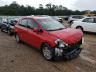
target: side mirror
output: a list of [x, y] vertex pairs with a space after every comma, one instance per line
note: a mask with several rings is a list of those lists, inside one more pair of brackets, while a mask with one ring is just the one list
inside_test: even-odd
[[42, 33], [44, 31], [42, 29], [38, 29], [34, 28], [33, 31], [34, 32], [38, 33]]
[[34, 32], [38, 33], [38, 29], [34, 28], [33, 27], [33, 32]]
[[43, 33], [43, 30], [41, 29], [39, 29], [38, 32]]

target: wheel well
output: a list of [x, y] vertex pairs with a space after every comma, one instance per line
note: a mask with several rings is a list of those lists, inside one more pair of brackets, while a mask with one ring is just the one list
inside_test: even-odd
[[76, 29], [79, 28], [81, 28], [82, 31], [84, 31], [82, 26], [77, 26]]
[[44, 44], [48, 44], [49, 46], [51, 45], [47, 42], [43, 42], [42, 44], [41, 42], [40, 50], [42, 53], [42, 47]]
[[69, 23], [72, 23], [74, 21], [72, 20], [71, 19]]
[[81, 28], [83, 29], [83, 27], [81, 26], [77, 26], [76, 29], [80, 27]]
[[47, 42], [43, 42], [42, 44], [41, 42], [40, 50], [42, 53], [42, 46]]

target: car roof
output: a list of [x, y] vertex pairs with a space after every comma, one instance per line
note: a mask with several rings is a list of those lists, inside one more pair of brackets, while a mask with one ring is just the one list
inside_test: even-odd
[[52, 18], [49, 16], [26, 16], [22, 18], [28, 18], [39, 19]]

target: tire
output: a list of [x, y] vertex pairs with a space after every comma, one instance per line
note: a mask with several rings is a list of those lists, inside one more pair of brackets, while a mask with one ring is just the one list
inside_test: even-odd
[[41, 50], [43, 51], [41, 51], [43, 56], [46, 60], [51, 61], [52, 61], [54, 56], [53, 52], [54, 54], [53, 50], [54, 51], [50, 46], [50, 44], [49, 46], [46, 42], [45, 45], [44, 43]]
[[81, 27], [76, 27], [76, 29], [80, 29], [83, 33], [83, 28]]
[[16, 34], [15, 37], [17, 43], [20, 43], [21, 42], [20, 38], [18, 34]]

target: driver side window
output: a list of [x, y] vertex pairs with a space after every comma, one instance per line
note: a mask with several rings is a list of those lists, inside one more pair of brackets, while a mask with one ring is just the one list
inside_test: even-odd
[[28, 19], [27, 22], [28, 20], [28, 26], [31, 28], [38, 28], [38, 24], [32, 19]]
[[29, 18], [27, 21], [28, 24], [27, 24], [29, 28], [33, 28], [33, 25], [31, 20]]

